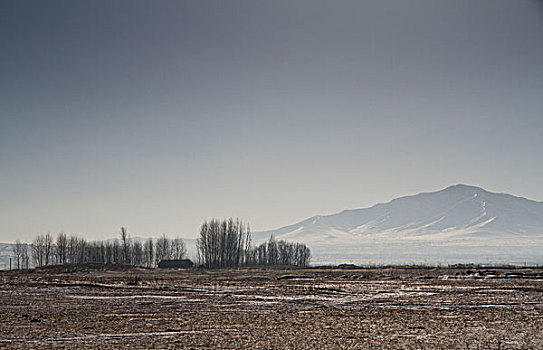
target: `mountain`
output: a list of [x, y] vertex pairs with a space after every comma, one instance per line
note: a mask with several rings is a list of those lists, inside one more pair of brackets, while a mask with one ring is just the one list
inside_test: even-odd
[[[315, 259], [322, 263], [339, 261], [341, 251], [349, 251], [351, 257], [358, 262], [365, 261], [363, 252], [357, 255], [356, 250], [366, 251], [370, 246], [378, 250], [369, 255], [375, 258], [379, 251], [381, 245], [385, 245], [388, 259], [407, 263], [418, 262], [411, 258], [405, 261], [400, 259], [408, 252], [410, 257], [414, 256], [425, 261], [444, 262], [474, 262], [483, 258], [485, 263], [497, 258], [496, 263], [514, 263], [514, 259], [541, 261], [543, 253], [543, 203], [507, 194], [490, 192], [478, 187], [458, 184], [436, 192], [424, 193], [398, 198], [386, 203], [363, 209], [345, 210], [336, 214], [312, 217], [296, 224], [269, 231], [254, 233], [255, 241], [263, 240], [273, 234], [278, 239], [305, 242], [316, 252]], [[465, 257], [473, 261], [458, 260], [457, 256], [467, 250], [472, 252]], [[390, 256], [391, 247], [400, 248], [397, 256]], [[331, 256], [333, 261], [325, 261], [323, 254]], [[511, 251], [514, 246], [523, 248]], [[331, 253], [339, 249], [338, 255]]]

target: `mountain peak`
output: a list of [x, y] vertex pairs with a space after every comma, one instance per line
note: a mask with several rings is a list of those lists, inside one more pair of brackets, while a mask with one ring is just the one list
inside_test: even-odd
[[467, 190], [482, 191], [487, 192], [487, 191], [480, 187], [475, 186], [471, 185], [461, 184], [454, 184], [456, 185], [452, 185], [444, 189], [444, 191], [461, 190]]
[[477, 186], [462, 184], [456, 184], [442, 190], [397, 198], [387, 203], [378, 204], [370, 208], [346, 210], [336, 214], [315, 216], [298, 223], [271, 231], [279, 237], [286, 234], [289, 239], [298, 236], [310, 236], [305, 238], [340, 236], [350, 235], [354, 238], [382, 236], [392, 238], [407, 238], [424, 236], [429, 239], [435, 237], [462, 238], [486, 235], [497, 236], [517, 234], [526, 235], [540, 235], [543, 231], [543, 202], [532, 201], [525, 198], [505, 194], [489, 192]]

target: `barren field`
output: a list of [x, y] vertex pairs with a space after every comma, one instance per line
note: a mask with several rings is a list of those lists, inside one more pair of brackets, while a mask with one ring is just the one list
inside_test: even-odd
[[398, 268], [382, 269], [282, 268], [222, 270], [147, 270], [143, 269], [113, 270], [79, 268], [74, 270], [52, 269], [26, 273], [0, 272], [0, 348], [4, 349], [125, 349], [422, 349], [543, 349], [543, 269]]

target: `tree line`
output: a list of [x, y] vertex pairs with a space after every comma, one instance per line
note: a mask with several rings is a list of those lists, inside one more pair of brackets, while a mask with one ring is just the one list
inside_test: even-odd
[[186, 255], [186, 246], [184, 241], [178, 237], [171, 239], [164, 234], [156, 240], [149, 238], [143, 242], [131, 239], [126, 229], [122, 227], [120, 233], [120, 239], [115, 239], [99, 241], [88, 241], [81, 237], [60, 232], [55, 239], [50, 233], [37, 235], [30, 245], [17, 240], [13, 247], [13, 252], [17, 269], [27, 269], [32, 265], [37, 267], [52, 265], [95, 263], [108, 264], [125, 264], [137, 266], [154, 267], [163, 259], [184, 259]]
[[[187, 252], [185, 242], [179, 237], [171, 239], [164, 234], [157, 239], [150, 238], [144, 241], [131, 239], [125, 227], [121, 227], [118, 239], [114, 239], [98, 241], [88, 241], [76, 235], [71, 235], [61, 232], [54, 238], [50, 233], [37, 235], [30, 245], [17, 240], [13, 247], [13, 253], [16, 259], [16, 269], [27, 269], [31, 266], [38, 267], [53, 265], [94, 263], [109, 264], [124, 264], [151, 268], [157, 266], [161, 260], [170, 259], [185, 259]], [[250, 227], [238, 219], [230, 219], [221, 220], [213, 219], [202, 224], [199, 237], [196, 241], [197, 264], [209, 268], [221, 268], [260, 265], [284, 265], [307, 266], [311, 258], [311, 251], [305, 244], [287, 242], [282, 240], [276, 241], [272, 235], [269, 240], [257, 246], [252, 246]]]
[[284, 265], [307, 266], [311, 258], [311, 251], [304, 243], [292, 243], [281, 240], [277, 242], [272, 235], [268, 241], [252, 248], [249, 225], [245, 225], [239, 219], [235, 221], [231, 219], [220, 221], [215, 219], [203, 224], [200, 231], [200, 236], [196, 242], [199, 262], [205, 267], [214, 268], [232, 267], [262, 265]]
[[235, 221], [232, 218], [221, 222], [216, 219], [203, 223], [200, 230], [200, 236], [196, 242], [198, 257], [199, 262], [206, 267], [212, 268], [235, 267], [247, 264], [247, 252], [250, 248], [251, 244], [250, 230], [248, 225], [244, 225], [239, 219]]
[[263, 243], [256, 247], [252, 248], [248, 251], [248, 265], [283, 265], [306, 266], [308, 265], [311, 258], [311, 251], [304, 243], [295, 243], [287, 242], [282, 240], [276, 241], [272, 234], [269, 241]]

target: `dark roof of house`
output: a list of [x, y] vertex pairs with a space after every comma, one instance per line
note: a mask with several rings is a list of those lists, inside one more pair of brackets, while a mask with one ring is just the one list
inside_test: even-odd
[[184, 268], [191, 267], [193, 266], [193, 262], [189, 259], [182, 259], [180, 260], [161, 260], [158, 265], [159, 268]]

